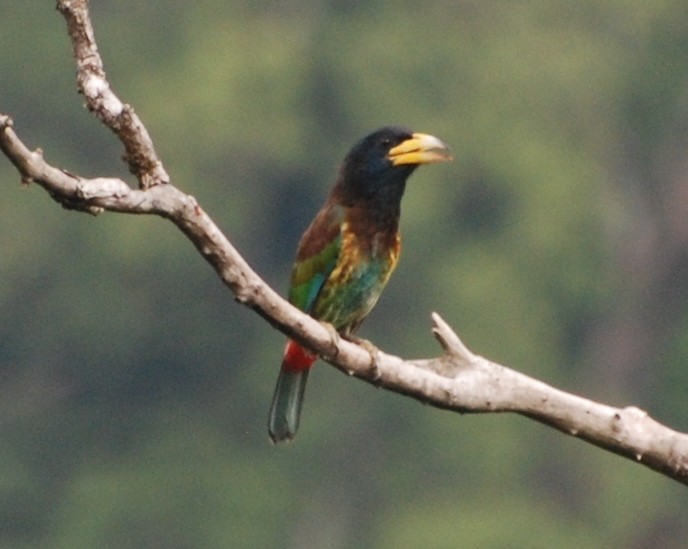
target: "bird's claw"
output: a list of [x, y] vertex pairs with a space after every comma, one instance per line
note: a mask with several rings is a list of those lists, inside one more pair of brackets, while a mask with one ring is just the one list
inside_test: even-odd
[[369, 367], [372, 374], [372, 380], [377, 382], [381, 377], [378, 367], [378, 357], [381, 351], [370, 341], [350, 334], [346, 334], [345, 339], [361, 347], [369, 353], [370, 359]]
[[330, 335], [330, 341], [332, 349], [332, 356], [333, 358], [337, 357], [339, 352], [338, 347], [341, 338], [340, 334], [336, 329], [333, 324], [326, 322], [322, 322], [323, 326], [327, 329]]

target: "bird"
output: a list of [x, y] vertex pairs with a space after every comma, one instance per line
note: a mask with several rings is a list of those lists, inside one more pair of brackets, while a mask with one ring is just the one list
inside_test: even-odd
[[[324, 204], [300, 239], [291, 276], [288, 301], [302, 311], [334, 328], [341, 337], [353, 339], [355, 332], [374, 307], [398, 262], [401, 246], [399, 227], [401, 201], [408, 178], [419, 165], [452, 160], [451, 154], [446, 144], [433, 135], [415, 132], [400, 126], [387, 126], [377, 130], [357, 142], [344, 158], [333, 186]], [[273, 443], [287, 442], [293, 439], [298, 429], [307, 377], [318, 356], [290, 338], [286, 344], [269, 415], [268, 430]]]

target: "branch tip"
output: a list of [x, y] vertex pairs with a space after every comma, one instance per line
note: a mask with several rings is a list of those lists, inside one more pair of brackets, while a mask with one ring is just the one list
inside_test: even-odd
[[441, 317], [438, 313], [433, 312], [431, 316], [433, 322], [433, 326], [432, 330], [433, 334], [444, 350], [446, 354], [468, 361], [474, 360], [475, 356], [465, 345], [453, 330]]
[[0, 113], [0, 127], [3, 131], [9, 128], [12, 128], [14, 123], [12, 118], [8, 115]]

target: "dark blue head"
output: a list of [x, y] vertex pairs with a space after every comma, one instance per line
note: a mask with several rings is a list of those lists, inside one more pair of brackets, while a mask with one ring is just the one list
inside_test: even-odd
[[448, 147], [436, 137], [427, 134], [415, 133], [405, 128], [392, 126], [382, 128], [367, 136], [357, 143], [346, 156], [342, 165], [336, 188], [337, 194], [346, 202], [352, 203], [362, 199], [375, 199], [400, 201], [404, 191], [406, 181], [416, 167], [422, 164], [451, 160]]

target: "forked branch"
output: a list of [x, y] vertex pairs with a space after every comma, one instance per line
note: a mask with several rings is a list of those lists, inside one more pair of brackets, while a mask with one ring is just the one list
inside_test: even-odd
[[253, 309], [279, 330], [310, 348], [339, 369], [376, 385], [443, 409], [464, 413], [515, 412], [645, 465], [681, 483], [688, 484], [688, 435], [674, 431], [650, 418], [645, 412], [633, 407], [615, 408], [564, 392], [472, 353], [439, 315], [433, 313], [433, 331], [445, 352], [437, 358], [410, 361], [334, 337], [329, 329], [286, 302], [254, 272], [193, 197], [173, 186], [155, 151], [149, 134], [130, 106], [119, 100], [107, 81], [92, 29], [86, 0], [60, 0], [57, 7], [66, 19], [76, 61], [79, 86], [89, 108], [123, 143], [128, 164], [138, 180], [137, 190], [117, 178], [86, 179], [55, 167], [46, 162], [41, 151], [31, 151], [16, 135], [9, 115], [0, 114], [0, 148], [17, 169], [23, 183], [35, 182], [45, 189], [51, 197], [65, 207], [96, 214], [102, 211], [155, 215], [169, 219], [184, 233], [232, 291], [238, 301]]

